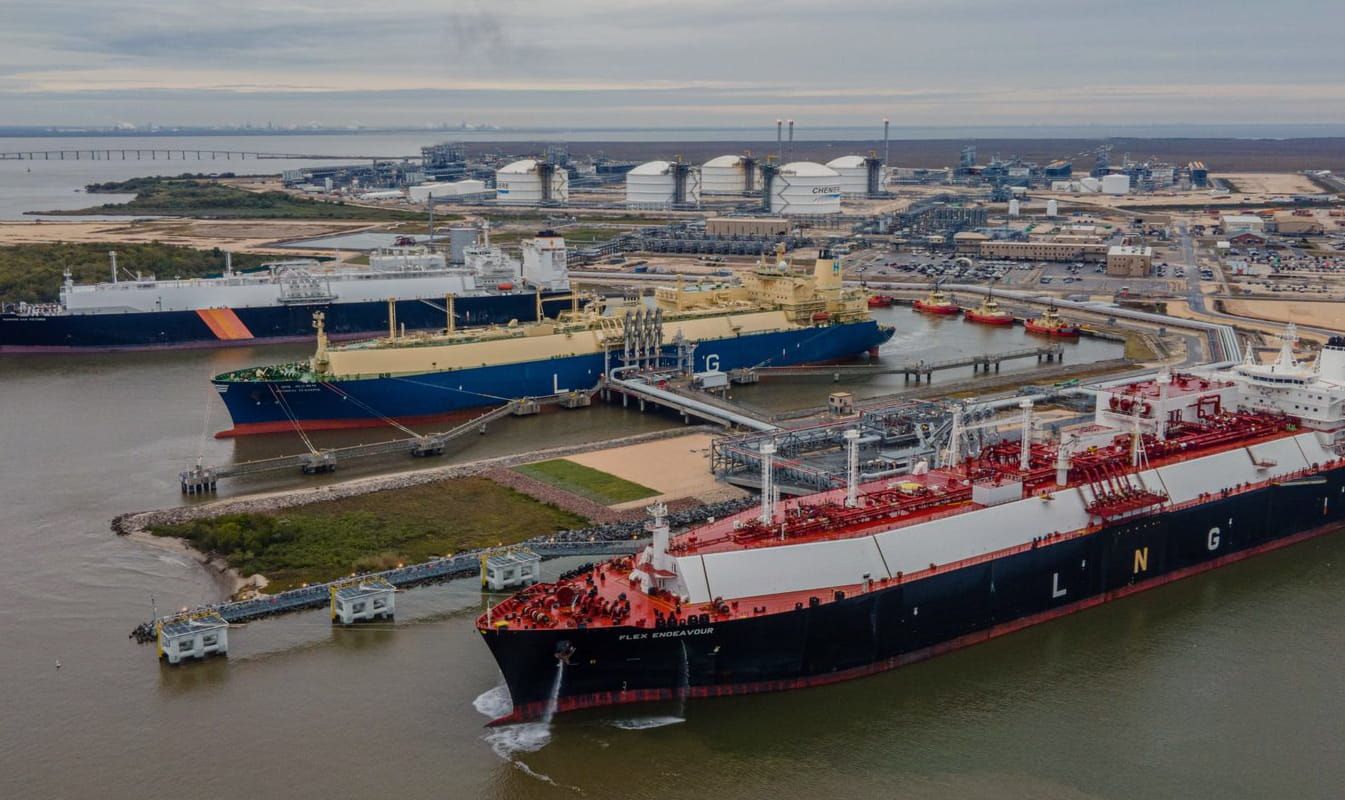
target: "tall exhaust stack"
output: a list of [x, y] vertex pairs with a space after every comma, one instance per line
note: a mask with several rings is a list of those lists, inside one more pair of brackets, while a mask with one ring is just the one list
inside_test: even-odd
[[110, 267], [112, 275], [112, 283], [118, 283], [117, 254], [115, 250], [110, 250], [108, 253], [110, 260]]
[[883, 128], [884, 132], [883, 136], [884, 142], [883, 156], [884, 168], [889, 164], [889, 134], [890, 120], [887, 118], [883, 118]]
[[780, 163], [784, 163], [783, 137], [783, 119], [777, 119], [777, 161]]
[[1019, 469], [1025, 473], [1030, 467], [1030, 450], [1032, 435], [1033, 415], [1033, 399], [1025, 398], [1019, 403], [1023, 413], [1022, 422], [1022, 432]]
[[858, 441], [861, 436], [860, 431], [852, 428], [845, 431], [843, 435], [847, 448], [847, 490], [845, 502], [845, 506], [849, 508], [858, 507], [859, 461], [858, 457], [859, 449]]
[[758, 519], [765, 524], [772, 524], [774, 517], [774, 502], [775, 490], [773, 476], [773, 457], [776, 452], [776, 445], [772, 442], [765, 442], [760, 447], [762, 477], [761, 492], [761, 511]]
[[790, 160], [793, 160], [794, 125], [794, 121], [791, 119], [787, 121], [788, 129], [788, 135], [787, 154]]

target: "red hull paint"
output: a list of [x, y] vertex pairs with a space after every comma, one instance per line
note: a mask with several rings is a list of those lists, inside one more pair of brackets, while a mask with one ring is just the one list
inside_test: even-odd
[[880, 296], [876, 295], [869, 297], [867, 303], [869, 308], [882, 308], [891, 307], [893, 300], [893, 298], [886, 296]]
[[[350, 419], [306, 420], [301, 422], [302, 429], [306, 432], [329, 430], [351, 430], [384, 427], [391, 427], [383, 420], [367, 418]], [[286, 420], [260, 423], [247, 423], [216, 433], [214, 438], [221, 439], [255, 435], [295, 432], [295, 424]], [[460, 421], [479, 415], [487, 406], [462, 410], [440, 415], [423, 415], [395, 419], [398, 423], [410, 427], [429, 424]]]
[[920, 312], [938, 315], [955, 315], [961, 312], [961, 308], [955, 305], [933, 305], [925, 303], [922, 301], [915, 301], [914, 308]]
[[966, 320], [980, 324], [999, 326], [1010, 326], [1014, 324], [1015, 320], [1011, 315], [1006, 315], [984, 316], [974, 310], [969, 309], [964, 311], [963, 315]]
[[1039, 326], [1030, 321], [1024, 325], [1026, 331], [1034, 334], [1050, 336], [1061, 338], [1077, 338], [1080, 334], [1078, 327], [1070, 327], [1060, 328]]
[[[718, 697], [760, 693], [821, 686], [872, 675], [922, 661], [1135, 594], [1240, 561], [1262, 553], [1271, 552], [1341, 528], [1338, 524], [1332, 524], [1270, 542], [1146, 581], [975, 632], [927, 648], [863, 666], [826, 674], [786, 680], [688, 687], [682, 691], [689, 697]], [[566, 712], [597, 707], [645, 702], [670, 701], [678, 698], [679, 690], [669, 688], [620, 692], [609, 692], [561, 698], [555, 711]], [[521, 722], [539, 718], [544, 715], [546, 702], [536, 702], [513, 710], [510, 714], [487, 723], [491, 726]]]

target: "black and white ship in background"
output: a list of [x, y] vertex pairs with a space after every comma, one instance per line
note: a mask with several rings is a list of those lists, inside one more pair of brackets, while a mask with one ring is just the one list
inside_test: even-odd
[[[570, 293], [564, 238], [547, 230], [521, 243], [522, 261], [514, 259], [489, 242], [488, 230], [482, 243], [464, 248], [462, 265], [449, 264], [443, 254], [424, 246], [388, 247], [371, 252], [368, 267], [328, 266], [311, 259], [278, 261], [249, 272], [234, 272], [227, 260], [221, 277], [165, 280], [135, 274], [124, 280], [111, 253], [111, 281], [94, 284], [76, 284], [67, 270], [57, 304], [17, 304], [0, 312], [0, 352], [87, 351], [127, 349], [216, 347], [311, 340], [314, 311], [324, 311], [327, 334], [336, 340], [386, 333], [394, 323], [408, 330], [445, 329], [451, 301], [457, 327], [496, 324], [535, 319], [539, 300]], [[559, 307], [542, 304], [552, 315]]]

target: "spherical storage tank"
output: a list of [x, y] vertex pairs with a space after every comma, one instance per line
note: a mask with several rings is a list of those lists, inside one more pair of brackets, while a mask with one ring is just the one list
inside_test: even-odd
[[836, 171], [819, 163], [809, 162], [793, 162], [781, 166], [772, 179], [770, 198], [770, 208], [772, 213], [788, 215], [835, 214], [841, 212], [841, 179]]
[[739, 155], [724, 155], [705, 162], [700, 171], [701, 193], [706, 194], [741, 194], [760, 189], [760, 169], [749, 159]]
[[651, 161], [635, 167], [626, 174], [626, 204], [633, 208], [668, 208], [676, 205], [699, 204], [701, 192], [701, 177], [699, 168], [687, 164], [664, 161]]
[[568, 172], [562, 167], [552, 165], [532, 159], [524, 159], [508, 164], [495, 172], [497, 202], [515, 204], [537, 204], [546, 201], [565, 202], [568, 198]]
[[866, 195], [868, 191], [868, 163], [864, 157], [856, 155], [847, 155], [829, 161], [825, 166], [833, 170], [839, 175], [842, 194], [847, 196]]

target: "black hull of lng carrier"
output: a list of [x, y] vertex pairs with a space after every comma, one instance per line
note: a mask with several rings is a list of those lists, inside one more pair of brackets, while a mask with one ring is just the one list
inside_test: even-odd
[[[112, 350], [189, 349], [309, 341], [314, 338], [313, 313], [321, 310], [326, 316], [326, 330], [334, 340], [387, 334], [389, 323], [389, 302], [365, 301], [153, 312], [41, 315], [0, 313], [0, 352], [91, 352]], [[536, 316], [536, 296], [530, 293], [497, 293], [455, 299], [455, 317], [459, 326], [505, 325], [512, 320], [530, 320]], [[447, 321], [443, 300], [396, 300], [396, 323], [409, 331], [444, 329]], [[560, 304], [548, 302], [544, 313], [554, 316]], [[569, 294], [565, 292], [543, 293], [544, 299]]]
[[[819, 685], [892, 669], [1325, 533], [1345, 523], [1345, 466], [1331, 470], [1210, 499], [1200, 504], [1132, 518], [1084, 534], [1046, 536], [1010, 554], [944, 566], [907, 581], [898, 580], [847, 596], [802, 597], [796, 610], [728, 620], [681, 620], [675, 625], [653, 628], [628, 626], [481, 631], [500, 666], [516, 707], [508, 721], [538, 717], [548, 710], [561, 711], [623, 703], [761, 692]], [[555, 698], [559, 659], [565, 662]]]

